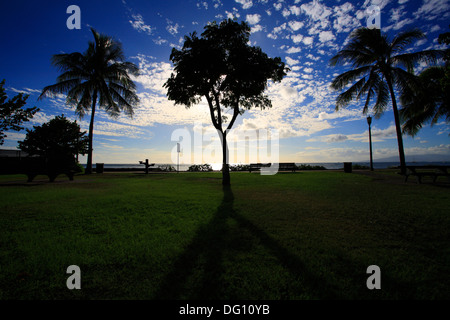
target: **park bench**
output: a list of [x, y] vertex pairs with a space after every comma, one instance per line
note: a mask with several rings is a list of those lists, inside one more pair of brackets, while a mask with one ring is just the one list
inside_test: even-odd
[[54, 181], [59, 174], [65, 174], [72, 182], [75, 174], [81, 172], [81, 170], [76, 163], [73, 157], [63, 158], [65, 157], [58, 157], [51, 159], [47, 159], [40, 157], [26, 157], [22, 158], [14, 157], [7, 157], [3, 158], [0, 158], [0, 174], [23, 174], [27, 175], [27, 182], [32, 182], [35, 177], [39, 175], [47, 175], [51, 183]]
[[279, 167], [278, 170], [281, 171], [290, 171], [295, 172], [297, 169], [297, 167], [295, 163], [279, 163]]
[[271, 165], [271, 163], [264, 164], [260, 163], [251, 163], [249, 166], [249, 172], [251, 173], [253, 171], [260, 171], [262, 167], [270, 167]]
[[406, 183], [410, 175], [411, 176], [416, 176], [418, 183], [422, 183], [422, 178], [427, 176], [431, 178], [434, 184], [439, 176], [443, 176], [447, 177], [450, 182], [450, 174], [448, 170], [450, 166], [428, 165], [426, 166], [406, 166], [405, 181]]
[[[278, 171], [290, 171], [295, 172], [297, 169], [297, 165], [296, 167], [295, 163], [278, 163]], [[249, 165], [249, 172], [255, 171], [259, 171], [264, 167], [269, 167], [273, 164], [269, 163], [265, 164], [259, 163], [253, 163]]]

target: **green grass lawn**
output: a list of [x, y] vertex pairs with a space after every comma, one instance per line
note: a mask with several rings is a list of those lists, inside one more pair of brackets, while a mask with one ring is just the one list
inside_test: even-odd
[[[0, 299], [301, 299], [450, 299], [450, 190], [446, 184], [403, 184], [401, 178], [387, 172], [390, 182], [371, 176], [330, 171], [318, 172], [301, 172], [262, 176], [256, 173], [231, 173], [232, 189], [222, 189], [220, 173], [141, 174], [135, 173], [111, 173], [77, 176], [73, 182], [61, 177], [54, 183], [43, 182], [26, 183], [26, 176], [0, 176]], [[381, 268], [381, 290], [369, 290], [366, 285], [367, 269], [372, 264]], [[81, 290], [68, 290], [66, 268], [75, 264], [81, 268]]]

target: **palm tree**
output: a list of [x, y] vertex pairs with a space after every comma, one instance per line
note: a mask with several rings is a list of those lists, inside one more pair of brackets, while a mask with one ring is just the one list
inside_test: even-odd
[[[443, 58], [445, 62], [445, 66], [435, 66], [427, 68], [419, 74], [420, 89], [410, 93], [406, 93], [401, 96], [402, 107], [399, 111], [400, 117], [403, 121], [402, 131], [414, 137], [425, 123], [431, 122], [431, 126], [437, 123], [438, 119], [445, 118], [446, 122], [450, 123], [450, 47], [443, 51]], [[439, 35], [438, 40], [438, 44], [443, 44], [450, 45], [450, 31]]]
[[421, 85], [419, 89], [411, 93], [404, 93], [400, 98], [403, 107], [399, 110], [400, 117], [403, 121], [402, 129], [404, 133], [415, 136], [425, 123], [431, 122], [432, 127], [440, 118], [445, 118], [446, 122], [450, 122], [450, 70], [449, 66], [445, 67], [441, 66], [434, 66], [424, 70], [418, 77]]
[[[331, 66], [342, 65], [348, 63], [352, 64], [352, 69], [339, 75], [332, 81], [331, 86], [334, 90], [346, 90], [337, 97], [336, 104], [336, 110], [347, 105], [354, 99], [358, 99], [367, 94], [363, 111], [366, 115], [371, 100], [376, 99], [373, 108], [374, 116], [379, 118], [387, 108], [390, 97], [392, 105], [395, 121], [401, 169], [401, 173], [406, 173], [406, 166], [400, 121], [394, 89], [402, 93], [418, 87], [418, 79], [413, 73], [414, 64], [421, 61], [434, 62], [440, 54], [437, 50], [429, 50], [412, 53], [403, 53], [406, 46], [414, 41], [424, 37], [423, 33], [417, 29], [403, 32], [399, 34], [390, 41], [386, 35], [381, 33], [381, 29], [373, 28], [360, 28], [351, 33], [349, 43], [330, 60]], [[347, 89], [346, 85], [354, 83]]]
[[137, 66], [130, 62], [126, 62], [121, 44], [115, 41], [111, 37], [98, 33], [92, 27], [91, 30], [95, 41], [89, 42], [88, 49], [83, 53], [76, 52], [68, 54], [57, 54], [52, 56], [52, 64], [62, 72], [57, 79], [57, 83], [44, 88], [39, 98], [65, 93], [67, 94], [66, 103], [74, 107], [77, 114], [81, 119], [90, 110], [91, 114], [88, 137], [89, 141], [86, 171], [89, 175], [92, 171], [92, 144], [93, 140], [94, 118], [97, 104], [109, 115], [114, 118], [118, 117], [121, 111], [132, 117], [134, 108], [139, 101], [136, 91], [136, 86], [129, 76], [138, 74], [139, 70]]

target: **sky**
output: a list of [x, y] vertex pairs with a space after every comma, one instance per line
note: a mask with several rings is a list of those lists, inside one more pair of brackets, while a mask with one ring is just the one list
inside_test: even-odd
[[[221, 163], [220, 139], [212, 126], [205, 99], [189, 109], [168, 100], [163, 85], [171, 75], [173, 66], [169, 58], [172, 48], [181, 49], [185, 36], [195, 31], [200, 34], [208, 23], [231, 18], [247, 22], [251, 27], [250, 45], [261, 47], [270, 57], [280, 57], [291, 69], [281, 83], [269, 82], [266, 91], [272, 102], [272, 108], [264, 110], [253, 109], [238, 117], [229, 138], [230, 163], [245, 163], [277, 158], [280, 162], [312, 163], [369, 161], [369, 137], [366, 116], [362, 112], [363, 101], [354, 101], [346, 108], [335, 112], [335, 99], [339, 93], [330, 89], [331, 80], [351, 66], [331, 67], [328, 61], [348, 42], [351, 31], [372, 23], [370, 7], [375, 5], [380, 9], [379, 22], [382, 31], [392, 38], [399, 32], [416, 27], [420, 28], [427, 37], [408, 46], [407, 52], [445, 48], [437, 43], [438, 34], [450, 31], [450, 0], [343, 0], [339, 1], [301, 0], [174, 0], [156, 1], [150, 0], [30, 1], [17, 0], [0, 2], [0, 79], [5, 79], [6, 94], [11, 98], [19, 92], [28, 93], [27, 107], [37, 106], [41, 110], [25, 127], [30, 128], [42, 124], [61, 114], [72, 120], [77, 120], [83, 130], [88, 130], [89, 114], [82, 119], [78, 118], [73, 109], [66, 105], [64, 95], [37, 100], [42, 88], [55, 83], [59, 71], [51, 65], [51, 56], [59, 53], [84, 52], [93, 38], [90, 27], [121, 42], [127, 60], [136, 64], [140, 69], [140, 75], [134, 78], [140, 100], [132, 119], [124, 114], [113, 120], [102, 111], [98, 111], [95, 118], [93, 162], [112, 164], [121, 163], [136, 163], [147, 158], [152, 163], [176, 163], [180, 154], [180, 163]], [[450, 126], [442, 120], [431, 127], [428, 123], [414, 138], [404, 135], [404, 148], [407, 161], [450, 161]], [[372, 120], [373, 157], [375, 161], [398, 161], [398, 148], [391, 105], [379, 119]], [[2, 149], [17, 149], [17, 142], [25, 138], [25, 131], [9, 132]], [[80, 8], [80, 29], [67, 27], [74, 11], [66, 11], [71, 4]], [[177, 155], [176, 142], [182, 143], [181, 153]], [[268, 134], [269, 140], [264, 150], [264, 134]], [[415, 72], [423, 70], [427, 65], [419, 64]]]

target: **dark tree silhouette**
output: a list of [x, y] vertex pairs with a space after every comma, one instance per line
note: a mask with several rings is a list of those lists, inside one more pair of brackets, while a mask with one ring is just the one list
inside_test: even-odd
[[400, 97], [402, 104], [402, 108], [398, 111], [403, 122], [402, 129], [403, 133], [415, 136], [425, 123], [431, 123], [431, 127], [438, 122], [438, 120], [443, 118], [447, 123], [450, 122], [450, 71], [448, 67], [431, 67], [424, 70], [419, 76], [419, 88], [412, 92], [405, 93]]
[[90, 174], [92, 170], [92, 144], [93, 140], [94, 118], [97, 104], [105, 110], [107, 114], [116, 118], [122, 111], [129, 116], [133, 116], [133, 108], [138, 104], [139, 99], [136, 93], [136, 86], [129, 76], [138, 74], [138, 68], [134, 63], [124, 61], [125, 57], [120, 43], [115, 41], [110, 37], [99, 33], [91, 28], [95, 42], [89, 42], [88, 49], [82, 54], [78, 52], [67, 54], [55, 54], [52, 59], [52, 64], [62, 72], [57, 79], [57, 83], [44, 88], [39, 98], [49, 95], [67, 93], [66, 104], [76, 107], [76, 113], [82, 118], [89, 109], [91, 113], [89, 132], [89, 146], [86, 173]]
[[[394, 89], [402, 93], [408, 90], [414, 90], [418, 85], [417, 77], [413, 73], [414, 64], [421, 61], [435, 62], [440, 53], [435, 50], [429, 50], [412, 53], [403, 53], [406, 46], [415, 40], [425, 37], [421, 31], [416, 29], [399, 33], [391, 42], [378, 28], [360, 28], [351, 33], [349, 43], [329, 61], [332, 66], [348, 63], [352, 64], [352, 69], [338, 76], [332, 81], [331, 86], [334, 90], [346, 90], [337, 97], [336, 104], [336, 110], [349, 104], [352, 100], [361, 98], [367, 94], [363, 111], [366, 115], [371, 100], [376, 99], [373, 111], [376, 117], [380, 117], [388, 105], [390, 97], [392, 104], [395, 121], [401, 169], [402, 174], [406, 172], [406, 166], [400, 121]], [[347, 89], [347, 84], [354, 83]]]
[[[443, 51], [445, 66], [436, 66], [430, 67], [421, 72], [419, 76], [419, 88], [410, 92], [406, 92], [400, 97], [403, 107], [399, 110], [400, 116], [403, 122], [402, 131], [414, 137], [425, 123], [431, 123], [431, 127], [440, 119], [444, 118], [448, 124], [450, 121], [450, 47]], [[441, 44], [450, 45], [450, 32], [439, 34], [438, 41]]]
[[64, 157], [69, 156], [73, 158], [78, 154], [86, 154], [88, 150], [88, 137], [86, 136], [86, 132], [81, 132], [80, 127], [75, 120], [73, 123], [63, 116], [57, 116], [48, 122], [43, 124], [40, 126], [34, 126], [33, 130], [27, 129], [26, 138], [22, 141], [19, 142], [19, 149], [26, 152], [30, 155], [36, 155], [47, 159], [52, 158]]
[[[264, 92], [267, 86], [268, 80], [281, 81], [288, 70], [280, 58], [270, 58], [258, 47], [249, 46], [250, 27], [244, 22], [239, 23], [228, 18], [219, 24], [214, 22], [205, 26], [204, 31], [199, 38], [195, 32], [186, 37], [182, 50], [173, 49], [170, 58], [174, 65], [174, 72], [164, 85], [167, 90], [167, 96], [177, 104], [184, 105], [188, 108], [198, 103], [203, 96], [207, 99], [212, 123], [217, 130], [221, 139], [223, 152], [222, 181], [223, 185], [230, 185], [230, 181], [227, 142], [227, 134], [231, 129], [238, 115], [251, 108], [258, 107], [262, 109], [271, 107], [271, 102]], [[225, 113], [231, 109], [232, 115], [229, 124]]]
[[4, 88], [5, 80], [0, 81], [0, 145], [4, 144], [4, 139], [8, 136], [3, 132], [12, 130], [15, 131], [19, 131], [25, 128], [22, 126], [23, 122], [29, 121], [29, 119], [33, 118], [34, 114], [40, 110], [36, 107], [28, 108], [24, 109], [23, 105], [24, 107], [29, 96], [22, 93], [20, 93], [12, 98], [7, 100], [7, 96]]

